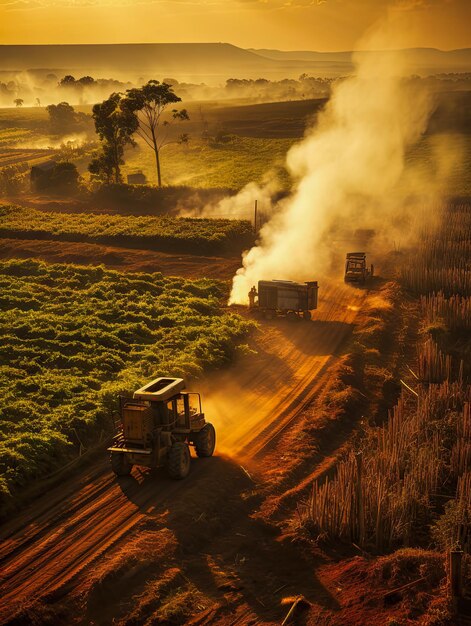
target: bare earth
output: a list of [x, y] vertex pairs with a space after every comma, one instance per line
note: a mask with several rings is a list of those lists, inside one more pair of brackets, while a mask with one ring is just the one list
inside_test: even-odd
[[96, 244], [40, 240], [0, 239], [0, 258], [6, 259], [13, 258], [34, 258], [53, 263], [75, 263], [85, 265], [91, 265], [104, 264], [107, 268], [121, 271], [138, 272], [161, 272], [167, 275], [181, 276], [187, 278], [198, 278], [202, 277], [230, 279], [241, 265], [240, 257], [214, 257], [164, 253], [156, 251], [112, 247]]

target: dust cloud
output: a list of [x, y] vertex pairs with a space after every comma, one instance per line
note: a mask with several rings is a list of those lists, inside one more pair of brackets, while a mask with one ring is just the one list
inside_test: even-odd
[[[354, 55], [355, 71], [352, 76], [336, 83], [330, 100], [319, 116], [315, 127], [307, 131], [303, 140], [291, 148], [287, 155], [287, 167], [294, 182], [290, 195], [273, 208], [273, 217], [261, 228], [258, 245], [243, 255], [243, 266], [234, 277], [230, 303], [246, 304], [248, 291], [259, 279], [316, 280], [329, 273], [337, 242], [346, 233], [361, 229], [375, 233], [375, 246], [392, 244], [399, 238], [406, 245], [406, 237], [413, 237], [411, 222], [419, 206], [439, 200], [448, 173], [453, 168], [454, 158], [445, 141], [436, 141], [432, 148], [426, 169], [408, 158], [410, 148], [421, 138], [434, 107], [434, 99], [426, 90], [407, 80], [406, 68], [399, 52], [387, 51]], [[370, 48], [387, 50], [393, 47], [385, 39], [384, 33], [369, 38]], [[239, 197], [231, 198], [231, 211], [235, 212], [238, 205], [246, 204], [247, 188]], [[257, 189], [251, 186], [252, 196], [256, 196]]]
[[29, 149], [40, 150], [69, 148], [75, 150], [91, 142], [94, 138], [91, 133], [81, 132], [76, 133], [70, 133], [61, 135], [57, 137], [50, 137], [46, 139], [42, 138], [34, 139], [29, 139], [26, 141], [17, 142], [11, 145], [10, 148], [27, 150]]
[[179, 217], [216, 218], [246, 220], [252, 220], [254, 216], [254, 204], [256, 200], [260, 210], [264, 210], [264, 215], [272, 211], [273, 199], [281, 192], [281, 188], [278, 179], [269, 172], [264, 176], [264, 180], [260, 185], [254, 182], [250, 182], [239, 192], [235, 195], [218, 198], [200, 207], [194, 205], [187, 201], [177, 208]]

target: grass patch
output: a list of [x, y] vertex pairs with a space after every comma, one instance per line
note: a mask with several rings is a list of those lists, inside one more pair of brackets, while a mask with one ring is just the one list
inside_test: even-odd
[[[240, 189], [250, 182], [261, 182], [267, 173], [273, 170], [284, 188], [289, 188], [289, 177], [284, 167], [286, 153], [296, 140], [292, 138], [270, 138], [242, 137], [231, 135], [231, 141], [218, 144], [191, 138], [188, 147], [178, 144], [170, 144], [161, 151], [163, 185], [190, 185], [194, 187], [228, 187], [234, 189]], [[128, 151], [125, 157], [126, 165], [122, 168], [125, 174], [138, 170], [143, 170], [151, 184], [156, 184], [155, 158], [153, 152], [143, 145]]]

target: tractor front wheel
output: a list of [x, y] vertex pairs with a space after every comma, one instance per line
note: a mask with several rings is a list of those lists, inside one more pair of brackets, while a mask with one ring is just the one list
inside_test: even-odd
[[215, 448], [216, 436], [214, 427], [211, 423], [207, 423], [199, 432], [195, 434], [194, 438], [194, 442], [196, 453], [198, 457], [208, 457], [212, 456]]
[[190, 470], [191, 458], [189, 448], [187, 444], [182, 442], [175, 442], [169, 450], [167, 462], [167, 470], [170, 477], [177, 480], [185, 478], [188, 474]]
[[133, 466], [128, 460], [124, 453], [112, 452], [110, 458], [112, 471], [118, 476], [125, 476], [130, 475]]

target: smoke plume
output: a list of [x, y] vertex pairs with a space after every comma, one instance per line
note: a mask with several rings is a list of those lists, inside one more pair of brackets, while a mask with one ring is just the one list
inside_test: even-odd
[[273, 216], [260, 232], [259, 244], [244, 255], [242, 267], [234, 278], [230, 303], [246, 303], [249, 289], [261, 279], [316, 280], [329, 272], [336, 240], [342, 232], [359, 228], [374, 230], [379, 238], [390, 243], [400, 234], [404, 241], [407, 220], [419, 201], [430, 200], [439, 190], [439, 177], [449, 166], [445, 146], [438, 145], [433, 166], [436, 176], [430, 179], [430, 167], [426, 171], [407, 161], [408, 149], [422, 136], [434, 106], [433, 99], [405, 78], [400, 52], [379, 52], [375, 54], [357, 54], [355, 58], [356, 69], [354, 75], [336, 84], [329, 103], [319, 117], [315, 128], [311, 129], [300, 143], [292, 147], [287, 156], [287, 166], [294, 181], [291, 195], [277, 206]]

